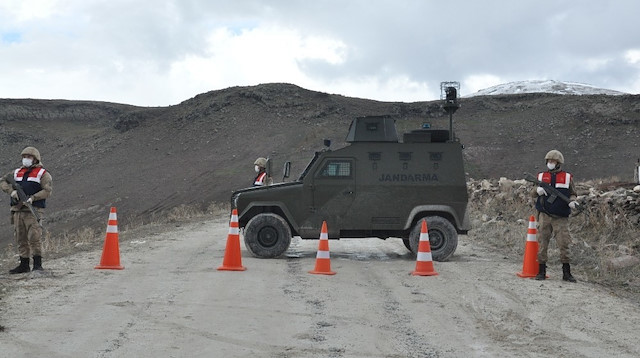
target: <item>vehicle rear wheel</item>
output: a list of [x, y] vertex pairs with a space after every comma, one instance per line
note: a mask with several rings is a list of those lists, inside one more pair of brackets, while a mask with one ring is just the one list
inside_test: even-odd
[[[426, 217], [428, 230], [431, 253], [434, 261], [447, 261], [457, 248], [458, 240], [457, 232], [454, 226], [445, 218], [438, 216], [431, 216]], [[410, 249], [413, 253], [417, 253], [421, 230], [422, 220], [421, 218], [416, 224], [412, 230], [409, 239]]]
[[248, 222], [244, 230], [244, 237], [245, 245], [250, 253], [255, 257], [264, 258], [273, 258], [282, 255], [288, 248], [291, 242], [291, 231], [289, 225], [283, 218], [276, 214], [270, 213], [263, 213], [255, 216]]

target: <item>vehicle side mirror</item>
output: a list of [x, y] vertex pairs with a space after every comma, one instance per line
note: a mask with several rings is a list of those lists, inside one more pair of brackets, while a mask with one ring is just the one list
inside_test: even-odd
[[290, 176], [290, 173], [291, 163], [292, 162], [289, 161], [285, 162], [283, 170], [283, 181]]

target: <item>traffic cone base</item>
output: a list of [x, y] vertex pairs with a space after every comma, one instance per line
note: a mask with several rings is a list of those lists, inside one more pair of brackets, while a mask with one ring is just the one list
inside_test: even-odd
[[336, 273], [336, 272], [331, 271], [330, 267], [326, 268], [320, 267], [319, 269], [318, 267], [314, 270], [309, 271], [309, 273], [314, 274], [333, 275], [337, 274]]
[[430, 246], [427, 225], [425, 220], [423, 220], [421, 230], [416, 261], [416, 265], [415, 269], [411, 274], [414, 276], [434, 276], [438, 275], [434, 268]]
[[335, 275], [336, 272], [331, 271], [330, 256], [328, 240], [328, 232], [327, 228], [326, 221], [323, 221], [320, 237], [316, 259], [316, 262], [314, 270], [308, 272], [312, 274]]
[[246, 267], [242, 266], [228, 266], [222, 265], [218, 267], [217, 270], [224, 271], [245, 271], [246, 269]]
[[118, 265], [112, 265], [108, 266], [104, 265], [98, 265], [93, 268], [98, 269], [106, 269], [123, 270], [124, 268], [124, 266]]
[[117, 217], [116, 208], [111, 206], [106, 235], [103, 248], [100, 264], [94, 268], [97, 269], [110, 269], [121, 270], [125, 268], [120, 265], [118, 234]]
[[242, 266], [239, 231], [238, 214], [237, 209], [233, 209], [231, 217], [225, 252], [223, 263], [217, 270], [228, 271], [245, 271], [246, 267]]

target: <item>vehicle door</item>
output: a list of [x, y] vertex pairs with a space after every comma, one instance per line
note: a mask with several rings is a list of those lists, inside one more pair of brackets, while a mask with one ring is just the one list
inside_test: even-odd
[[317, 168], [313, 174], [312, 199], [312, 217], [321, 225], [322, 221], [326, 221], [328, 226], [329, 236], [335, 238], [339, 237], [339, 230], [344, 226], [345, 222], [348, 218], [351, 207], [356, 196], [355, 173], [355, 162], [354, 158], [325, 158]]

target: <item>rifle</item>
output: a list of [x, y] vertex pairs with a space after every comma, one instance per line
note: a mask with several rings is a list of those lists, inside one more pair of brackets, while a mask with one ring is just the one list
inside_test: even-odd
[[[549, 198], [547, 200], [548, 203], [552, 203], [558, 198], [559, 198], [568, 204], [571, 202], [570, 198], [563, 194], [550, 184], [543, 182], [539, 180], [533, 175], [525, 171], [525, 180], [536, 184], [540, 186], [549, 194]], [[576, 210], [577, 210], [576, 215], [580, 213], [584, 210], [583, 205], [578, 204]]]
[[16, 190], [19, 198], [18, 201], [20, 205], [25, 205], [36, 219], [39, 226], [44, 229], [41, 218], [37, 212], [31, 204], [27, 201], [28, 197], [20, 185], [18, 185], [13, 177], [14, 176], [10, 174], [6, 175], [4, 179], [11, 185], [14, 190]]

